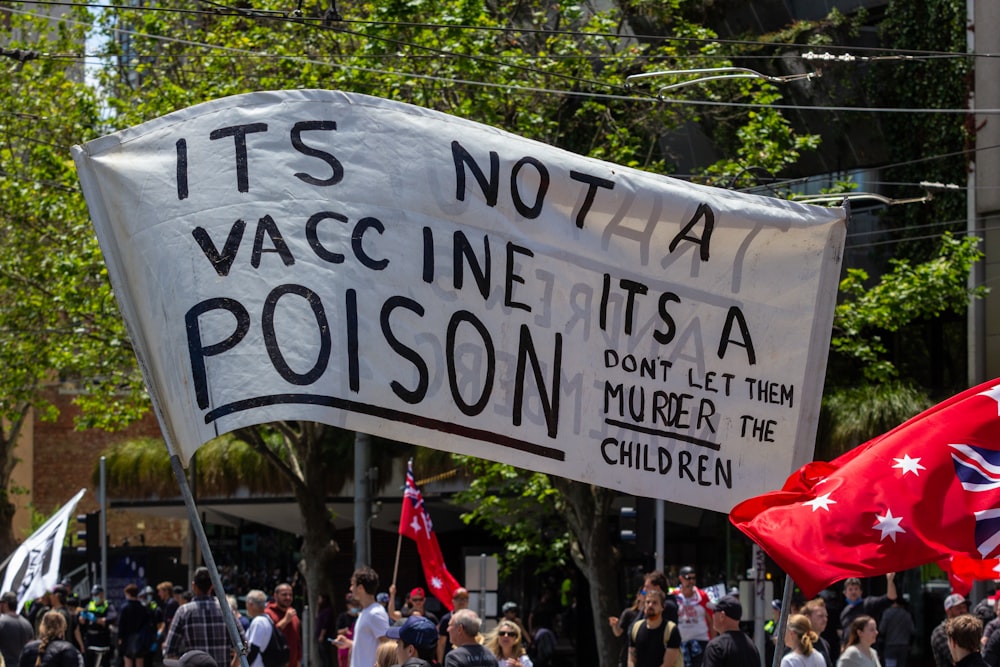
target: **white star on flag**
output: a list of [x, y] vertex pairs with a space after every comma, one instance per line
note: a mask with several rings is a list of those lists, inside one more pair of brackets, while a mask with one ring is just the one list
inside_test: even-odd
[[415, 515], [410, 525], [416, 533], [422, 531], [422, 527], [418, 517]]
[[888, 536], [895, 542], [897, 533], [905, 533], [906, 531], [899, 525], [903, 517], [893, 517], [890, 509], [887, 509], [885, 515], [880, 515], [876, 513], [876, 522], [872, 527], [881, 531], [881, 535], [880, 540], [885, 540]]
[[443, 582], [437, 577], [432, 577], [430, 584], [432, 588], [436, 590], [440, 590], [443, 586]]
[[925, 470], [926, 468], [920, 464], [920, 458], [911, 458], [908, 454], [904, 454], [904, 458], [894, 458], [895, 464], [891, 467], [903, 470], [903, 475], [911, 471], [914, 475], [919, 476], [918, 470]]
[[827, 493], [812, 500], [802, 503], [811, 507], [813, 512], [820, 508], [821, 508], [829, 512], [829, 505], [837, 503], [830, 499], [830, 493]]
[[980, 393], [979, 395], [987, 396], [997, 402], [998, 406], [998, 416], [1000, 416], [1000, 383], [986, 391]]

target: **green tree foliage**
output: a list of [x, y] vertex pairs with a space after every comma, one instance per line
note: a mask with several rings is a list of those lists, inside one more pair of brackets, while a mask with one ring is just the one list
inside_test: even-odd
[[565, 565], [570, 554], [571, 536], [565, 521], [560, 518], [565, 509], [565, 500], [546, 474], [526, 471], [510, 466], [472, 457], [455, 455], [456, 462], [465, 468], [471, 481], [468, 488], [454, 495], [454, 503], [470, 507], [462, 516], [464, 523], [481, 525], [504, 545], [505, 552], [498, 555], [502, 575], [507, 576], [522, 566], [533, 565], [536, 573], [542, 573]]
[[835, 310], [834, 333], [831, 344], [833, 351], [852, 358], [857, 362], [866, 380], [875, 384], [896, 379], [900, 373], [889, 357], [881, 334], [895, 332], [916, 322], [932, 320], [946, 313], [964, 313], [970, 299], [980, 297], [986, 293], [985, 287], [969, 290], [967, 278], [973, 265], [983, 257], [977, 237], [955, 238], [947, 232], [942, 238], [938, 256], [925, 262], [916, 263], [904, 258], [890, 260], [891, 270], [884, 274], [874, 286], [866, 287], [869, 276], [863, 269], [849, 269], [840, 286], [842, 298]]
[[44, 391], [67, 381], [105, 396], [101, 415], [94, 421], [105, 424], [127, 421], [146, 408], [142, 388], [77, 181], [69, 151], [70, 145], [99, 136], [101, 129], [98, 97], [83, 81], [83, 69], [72, 55], [80, 50], [90, 18], [84, 10], [72, 8], [58, 20], [49, 18], [36, 6], [29, 12], [24, 5], [8, 3], [0, 12], [5, 58], [0, 58], [0, 184], [0, 362], [4, 369], [0, 381], [0, 551], [9, 552], [15, 540], [12, 534], [11, 473], [17, 461], [15, 444], [33, 409], [46, 420], [55, 416], [54, 408], [44, 400]]
[[[968, 156], [961, 151], [969, 146], [971, 138], [966, 118], [958, 114], [889, 114], [878, 120], [885, 136], [889, 163], [895, 165], [885, 170], [882, 179], [892, 185], [887, 195], [897, 197], [914, 196], [915, 184], [922, 181], [966, 185]], [[961, 109], [968, 105], [973, 62], [971, 58], [922, 58], [877, 61], [868, 68], [865, 82], [871, 105], [892, 108]], [[962, 53], [966, 51], [966, 2], [962, 0], [927, 0], [920, 2], [892, 0], [879, 27], [880, 38], [887, 48], [933, 52]], [[953, 193], [939, 193], [927, 205], [889, 208], [883, 215], [884, 223], [912, 241], [893, 250], [919, 261], [934, 256], [934, 243], [927, 240], [929, 229], [939, 233], [943, 229], [958, 231], [965, 227], [966, 201], [964, 190]], [[913, 160], [915, 156], [934, 158]]]
[[824, 395], [819, 427], [817, 460], [829, 460], [868, 440], [877, 435], [887, 432], [931, 406], [932, 402], [924, 391], [915, 386], [897, 381], [887, 381], [876, 384], [861, 384], [857, 386], [833, 388]]

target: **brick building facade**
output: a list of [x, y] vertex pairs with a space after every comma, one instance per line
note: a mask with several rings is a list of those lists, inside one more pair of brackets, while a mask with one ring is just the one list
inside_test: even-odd
[[[22, 460], [17, 467], [28, 473], [27, 478], [17, 475], [18, 482], [28, 490], [28, 496], [22, 496], [15, 522], [15, 536], [20, 538], [30, 532], [30, 516], [26, 508], [28, 501], [37, 510], [47, 515], [66, 502], [79, 488], [86, 487], [88, 491], [77, 506], [77, 514], [98, 510], [99, 462], [102, 453], [115, 444], [137, 437], [161, 437], [155, 417], [151, 414], [124, 430], [116, 432], [94, 429], [79, 431], [74, 428], [74, 421], [80, 410], [72, 403], [73, 393], [54, 389], [48, 398], [59, 410], [59, 418], [53, 422], [44, 422], [35, 417], [18, 446], [16, 453]], [[107, 524], [111, 545], [117, 545], [128, 539], [133, 542], [141, 534], [148, 546], [182, 546], [188, 532], [187, 521], [161, 518], [120, 510], [109, 510]]]

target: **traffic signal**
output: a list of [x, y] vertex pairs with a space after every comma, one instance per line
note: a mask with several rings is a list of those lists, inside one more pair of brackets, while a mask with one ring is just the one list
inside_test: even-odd
[[637, 538], [637, 511], [635, 507], [621, 507], [619, 514], [619, 538], [622, 543], [635, 543]]
[[[101, 559], [100, 522], [100, 511], [95, 511], [90, 513], [77, 515], [77, 521], [82, 527], [76, 535], [78, 541], [78, 551], [85, 552], [87, 562], [92, 563], [99, 563]], [[85, 546], [79, 546], [80, 542]]]

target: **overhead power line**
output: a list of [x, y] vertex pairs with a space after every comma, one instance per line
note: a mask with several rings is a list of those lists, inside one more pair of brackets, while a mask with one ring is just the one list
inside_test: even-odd
[[[812, 52], [815, 47], [793, 42], [768, 41], [714, 37], [692, 37], [656, 34], [547, 29], [522, 26], [493, 26], [407, 21], [389, 21], [382, 19], [354, 19], [341, 17], [337, 22], [346, 24], [425, 29], [455, 30], [528, 34], [560, 35], [570, 37], [606, 37], [612, 39], [630, 38], [646, 41], [680, 42], [698, 45], [719, 44], [742, 46], [806, 49]], [[153, 5], [136, 6], [132, 5], [102, 4], [98, 2], [73, 2], [65, 0], [34, 0], [33, 4], [96, 9], [110, 9], [140, 12], [162, 12], [187, 14], [245, 16], [249, 18], [264, 18], [302, 24], [322, 24], [324, 17], [298, 15], [295, 10], [285, 11], [254, 9], [250, 7], [235, 7], [211, 0], [200, 0], [201, 4], [210, 5], [212, 9], [187, 9], [180, 7]], [[912, 49], [895, 49], [874, 46], [823, 44], [825, 51], [842, 51], [878, 55], [864, 57], [869, 60], [880, 59], [885, 56], [908, 56], [910, 60], [941, 58], [1000, 58], [999, 53], [981, 53]], [[850, 61], [842, 55], [834, 55], [827, 59]]]

